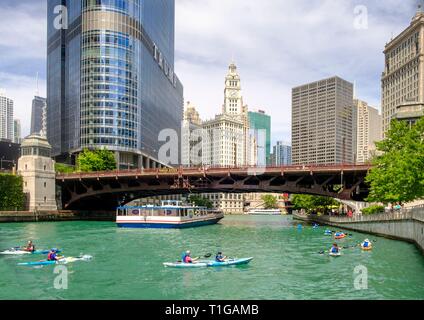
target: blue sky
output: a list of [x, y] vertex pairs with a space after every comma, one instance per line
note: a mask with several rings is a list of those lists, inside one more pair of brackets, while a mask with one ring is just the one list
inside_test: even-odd
[[[176, 0], [176, 71], [185, 86], [185, 101], [192, 101], [197, 107], [203, 119], [208, 119], [220, 112], [223, 101], [224, 78], [233, 56], [241, 74], [244, 102], [252, 109], [263, 109], [272, 116], [273, 140], [290, 140], [291, 110], [291, 87], [336, 75], [356, 84], [357, 97], [380, 109], [380, 79], [384, 64], [383, 48], [386, 43], [408, 26], [417, 8], [418, 0], [264, 0]], [[24, 135], [29, 132], [30, 122], [31, 100], [36, 90], [36, 74], [39, 73], [39, 89], [41, 96], [46, 94], [46, 0], [1, 0], [0, 15], [0, 88], [5, 88], [9, 96], [15, 100], [15, 114], [22, 122]], [[367, 11], [368, 26], [362, 29], [354, 28], [358, 19], [357, 7], [364, 5]]]

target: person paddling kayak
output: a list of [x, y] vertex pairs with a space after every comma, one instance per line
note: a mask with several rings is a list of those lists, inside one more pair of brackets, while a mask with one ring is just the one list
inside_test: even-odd
[[199, 259], [197, 258], [193, 258], [191, 257], [191, 253], [188, 249], [188, 251], [186, 251], [183, 257], [183, 263], [189, 264], [192, 263], [197, 263], [195, 262]]
[[340, 252], [340, 248], [338, 247], [337, 243], [334, 243], [331, 249], [330, 248], [330, 253], [333, 254], [338, 254]]
[[57, 250], [53, 249], [51, 249], [47, 257], [47, 261], [58, 261], [59, 259], [59, 257], [57, 255]]
[[218, 252], [215, 258], [216, 262], [226, 262], [224, 261], [228, 258], [221, 253], [223, 252]]
[[371, 244], [370, 240], [367, 239], [366, 238], [362, 244], [363, 249], [364, 248], [368, 248], [372, 246], [372, 242]]
[[35, 246], [31, 240], [29, 240], [26, 246], [27, 247], [24, 247], [23, 251], [32, 252], [36, 251], [35, 250]]

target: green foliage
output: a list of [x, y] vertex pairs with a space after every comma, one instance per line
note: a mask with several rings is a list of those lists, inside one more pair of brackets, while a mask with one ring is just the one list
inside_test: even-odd
[[307, 195], [293, 195], [291, 200], [294, 210], [299, 210], [304, 209], [309, 213], [313, 211], [321, 212], [323, 213], [327, 211], [333, 207], [339, 207], [340, 204], [335, 200], [331, 198], [319, 196]]
[[424, 118], [422, 118], [414, 126], [410, 127], [406, 122], [402, 121], [393, 120], [389, 131], [386, 138], [377, 144], [377, 148], [382, 154], [373, 158], [372, 163], [374, 167], [370, 171], [366, 179], [367, 182], [370, 186], [370, 194], [367, 200], [371, 202], [394, 203], [399, 202], [404, 203], [413, 201], [424, 197]]
[[385, 209], [385, 207], [380, 205], [372, 205], [372, 206], [362, 209], [362, 214], [366, 215], [370, 215], [380, 213], [384, 213]]
[[278, 209], [278, 201], [277, 197], [276, 197], [272, 195], [263, 195], [261, 198], [264, 203], [265, 210], [266, 209]]
[[204, 207], [211, 209], [213, 208], [213, 202], [208, 199], [198, 195], [191, 195], [189, 198], [189, 202], [195, 204], [195, 206]]
[[72, 173], [76, 170], [75, 169], [73, 166], [65, 165], [67, 164], [56, 163], [55, 166], [55, 171], [58, 173]]
[[25, 196], [23, 192], [23, 181], [21, 176], [17, 176], [8, 174], [0, 174], [0, 211], [7, 211], [24, 210], [25, 202]]
[[83, 172], [88, 172], [107, 171], [116, 170], [117, 166], [114, 153], [111, 151], [104, 149], [99, 149], [91, 151], [92, 150], [85, 149], [78, 157], [77, 161], [77, 165], [78, 171]]

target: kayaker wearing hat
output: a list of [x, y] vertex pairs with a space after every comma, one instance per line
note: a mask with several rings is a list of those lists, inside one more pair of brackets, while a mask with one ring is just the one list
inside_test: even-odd
[[224, 261], [228, 258], [225, 256], [223, 256], [222, 252], [218, 252], [215, 259], [216, 259], [217, 262], [226, 262]]
[[363, 243], [362, 244], [363, 247], [366, 248], [370, 247], [371, 245], [371, 243], [369, 239], [365, 239]]
[[191, 264], [189, 263], [194, 263], [200, 258], [191, 258], [191, 251], [187, 250], [184, 255], [183, 259], [183, 263]]

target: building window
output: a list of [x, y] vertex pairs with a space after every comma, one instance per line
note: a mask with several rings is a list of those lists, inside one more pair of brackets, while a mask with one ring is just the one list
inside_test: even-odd
[[45, 181], [44, 183], [44, 188], [48, 187], [47, 186], [47, 183]]
[[47, 199], [48, 198], [44, 197], [44, 203], [46, 203]]

